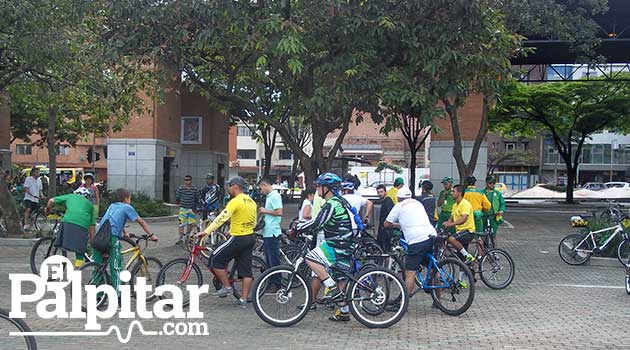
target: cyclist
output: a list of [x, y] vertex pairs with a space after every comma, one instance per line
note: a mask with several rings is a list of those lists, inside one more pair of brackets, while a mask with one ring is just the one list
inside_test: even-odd
[[373, 208], [373, 203], [366, 198], [360, 195], [355, 193], [356, 185], [355, 183], [347, 180], [341, 183], [343, 191], [343, 197], [359, 214], [364, 213], [362, 216], [364, 224], [368, 224]]
[[[452, 196], [452, 189], [454, 181], [452, 177], [447, 176], [443, 178], [441, 182], [444, 188], [438, 195], [437, 205], [440, 207], [440, 211], [437, 224], [438, 228], [443, 227], [443, 223], [447, 221], [451, 217], [452, 213], [452, 207], [455, 201]], [[453, 234], [455, 231], [450, 228], [449, 233]]]
[[[97, 217], [99, 212], [100, 196], [98, 188], [94, 183], [94, 177], [91, 173], [87, 173], [84, 177], [84, 183], [78, 188], [86, 188], [89, 192], [87, 199], [92, 203], [94, 212], [94, 217]], [[95, 226], [90, 226], [90, 237], [93, 237], [95, 230]]]
[[230, 219], [230, 238], [216, 249], [209, 261], [209, 267], [222, 284], [223, 288], [212, 294], [221, 298], [225, 297], [233, 293], [228, 277], [227, 264], [234, 258], [239, 277], [243, 278], [243, 288], [241, 298], [234, 302], [245, 309], [253, 281], [252, 266], [252, 251], [255, 244], [254, 228], [257, 222], [257, 204], [244, 192], [248, 189], [248, 185], [244, 178], [237, 176], [228, 181], [228, 190], [232, 198], [218, 216], [204, 231], [197, 234], [198, 238], [211, 234]]
[[180, 206], [178, 215], [179, 223], [179, 240], [175, 243], [178, 244], [185, 243], [185, 230], [191, 225], [196, 224], [196, 217], [195, 212], [197, 209], [197, 205], [199, 202], [199, 192], [197, 188], [192, 187], [192, 178], [189, 174], [184, 177], [184, 185], [180, 186], [176, 191], [176, 202]]
[[214, 212], [219, 210], [220, 200], [223, 196], [222, 189], [220, 185], [215, 183], [215, 176], [209, 172], [206, 176], [206, 186], [201, 190], [200, 195], [201, 204], [202, 212], [202, 220], [206, 219], [209, 213]]
[[415, 284], [415, 275], [421, 266], [426, 264], [425, 254], [432, 251], [434, 238], [437, 236], [436, 231], [425, 212], [422, 204], [417, 200], [412, 198], [412, 192], [407, 188], [402, 188], [397, 192], [398, 202], [393, 208], [384, 222], [385, 228], [397, 228], [401, 230], [403, 234], [405, 242], [408, 244], [407, 255], [405, 259], [405, 282], [408, 292], [412, 295]]
[[449, 236], [448, 241], [466, 260], [466, 262], [472, 262], [476, 259], [467, 251], [468, 245], [474, 237], [475, 227], [473, 208], [470, 202], [467, 201], [464, 197], [465, 188], [461, 185], [455, 185], [452, 191], [452, 195], [455, 201], [452, 207], [452, 215], [449, 220], [443, 223], [443, 227], [447, 228], [451, 227], [455, 227], [457, 234]]
[[[353, 233], [353, 215], [350, 210], [350, 206], [341, 196], [338, 192], [342, 182], [340, 177], [332, 173], [323, 173], [316, 180], [317, 193], [326, 200], [316, 218], [308, 222], [299, 224], [297, 228], [298, 232], [311, 231], [323, 231], [324, 240], [306, 255], [306, 262], [317, 277], [312, 280], [313, 299], [317, 295], [321, 283], [329, 289], [325, 299], [332, 301], [343, 300], [343, 292], [339, 289], [345, 287], [343, 282], [336, 283], [328, 272], [329, 266], [336, 265], [350, 270], [350, 262], [348, 258], [354, 250]], [[346, 322], [350, 320], [348, 305], [344, 303], [329, 320]]]
[[424, 181], [419, 185], [422, 191], [421, 195], [416, 198], [422, 204], [427, 215], [429, 221], [433, 227], [435, 227], [436, 221], [436, 204], [437, 200], [435, 196], [431, 191], [433, 188], [433, 182], [426, 180], [428, 181]]
[[474, 176], [470, 176], [465, 179], [467, 186], [465, 191], [464, 198], [472, 205], [475, 225], [475, 232], [483, 232], [483, 213], [488, 212], [491, 208], [491, 204], [486, 196], [483, 192], [476, 189], [475, 185], [477, 180]]
[[93, 228], [95, 224], [96, 218], [92, 204], [89, 200], [90, 192], [86, 187], [80, 187], [73, 193], [55, 197], [49, 200], [44, 210], [47, 215], [56, 204], [64, 204], [66, 208], [65, 213], [61, 221], [61, 227], [54, 246], [75, 252], [75, 267], [79, 267], [83, 265], [84, 261], [84, 256], [89, 237], [93, 237], [94, 232]]
[[491, 238], [493, 246], [496, 246], [496, 236], [498, 227], [503, 221], [503, 213], [505, 212], [506, 206], [505, 200], [501, 192], [495, 189], [496, 180], [494, 176], [488, 176], [486, 179], [486, 188], [482, 192], [487, 198], [491, 205], [491, 208], [486, 217], [489, 217], [490, 223], [492, 229]]

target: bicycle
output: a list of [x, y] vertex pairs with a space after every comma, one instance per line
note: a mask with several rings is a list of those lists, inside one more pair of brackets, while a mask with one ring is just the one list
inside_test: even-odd
[[[195, 238], [196, 234], [205, 230], [209, 223], [210, 223], [217, 217], [217, 212], [209, 212], [207, 218], [202, 220], [198, 220], [196, 224], [193, 225], [189, 224], [186, 230], [186, 249], [190, 254], [195, 244]], [[209, 248], [201, 253], [208, 259], [209, 258], [209, 254], [226, 241], [229, 237], [229, 233], [224, 231], [228, 226], [224, 225], [211, 235], [205, 236], [202, 239], [202, 244]]]
[[629, 258], [627, 265], [626, 263], [625, 272], [625, 289], [627, 294], [630, 295], [630, 260]]
[[[136, 278], [141, 277], [146, 278], [147, 283], [154, 281], [163, 265], [158, 258], [143, 255], [140, 242], [145, 242], [145, 250], [148, 245], [149, 240], [149, 236], [145, 234], [139, 237], [132, 234], [128, 237], [135, 240], [135, 246], [120, 252], [124, 255], [131, 255], [130, 259], [125, 263], [123, 270], [131, 270], [131, 278], [130, 283], [132, 293], [134, 288]], [[93, 261], [86, 263], [79, 268], [82, 274], [82, 280], [87, 281], [81, 286], [90, 285], [111, 284], [111, 280], [107, 271], [108, 267], [109, 257], [107, 257], [103, 263], [97, 263]], [[102, 293], [96, 303], [97, 308], [103, 306], [107, 300], [107, 295]], [[153, 300], [156, 296], [152, 295], [147, 298], [147, 302]], [[87, 300], [83, 296], [81, 300]], [[86, 289], [82, 288], [83, 292]]]
[[[558, 250], [560, 257], [564, 262], [570, 265], [580, 265], [588, 261], [593, 254], [600, 254], [620, 233], [622, 236], [622, 240], [617, 247], [617, 259], [624, 267], [630, 256], [630, 238], [625, 230], [624, 222], [628, 219], [626, 216], [616, 216], [614, 219], [616, 225], [599, 230], [589, 232], [585, 234], [579, 233], [570, 234], [564, 237], [559, 243]], [[596, 234], [613, 231], [613, 232], [603, 243], [598, 245], [596, 238]]]
[[[156, 283], [156, 287], [161, 285], [168, 284], [179, 286], [185, 298], [188, 294], [185, 286], [190, 284], [199, 286], [203, 286], [203, 278], [201, 270], [196, 261], [198, 259], [207, 267], [209, 260], [203, 252], [207, 252], [207, 255], [211, 255], [208, 247], [202, 244], [201, 240], [198, 239], [193, 247], [188, 258], [180, 258], [174, 259], [166, 263], [160, 270], [157, 276]], [[228, 278], [233, 290], [233, 295], [238, 300], [241, 296], [237, 283], [242, 283], [242, 279], [237, 276], [236, 264], [231, 263], [226, 269], [229, 269]], [[259, 276], [267, 267], [263, 259], [253, 256], [252, 259], [252, 264], [254, 275], [256, 279], [256, 272]], [[222, 287], [216, 276], [213, 279], [213, 284], [217, 290]], [[189, 299], [183, 299], [183, 307], [188, 305], [190, 301]], [[208, 270], [214, 275], [208, 266]], [[195, 279], [190, 280], [191, 276]]]
[[[476, 238], [470, 242], [473, 246], [474, 251], [471, 248], [471, 253], [476, 257], [477, 261], [468, 265], [474, 275], [478, 274], [485, 285], [493, 289], [498, 290], [507, 288], [513, 280], [514, 276], [514, 263], [512, 258], [506, 251], [496, 248], [489, 248], [487, 244], [490, 232], [484, 231], [485, 232], [475, 234]], [[437, 257], [440, 259], [447, 256], [459, 258], [463, 262], [463, 258], [456, 252], [452, 246], [445, 241], [445, 246], [440, 247], [441, 254]], [[502, 272], [507, 272], [507, 274], [502, 274]], [[445, 235], [445, 232], [440, 233]]]
[[8, 349], [16, 349], [37, 350], [37, 345], [34, 335], [10, 334], [14, 332], [25, 333], [32, 332], [27, 323], [23, 319], [9, 318], [9, 311], [4, 309], [0, 308], [0, 334], [7, 335], [9, 336], [2, 339], [3, 348]]
[[[60, 227], [56, 227], [52, 232], [52, 236], [45, 236], [40, 238], [36, 241], [31, 249], [30, 256], [30, 267], [33, 274], [39, 275], [39, 269], [43, 261], [50, 256], [55, 255], [62, 255], [67, 258], [68, 254], [68, 251], [59, 247], [55, 247], [55, 243]], [[131, 238], [124, 236], [120, 238], [121, 244], [121, 249], [124, 253], [137, 245]], [[83, 257], [85, 262], [92, 262], [91, 256], [86, 252]]]
[[[350, 311], [355, 318], [364, 325], [371, 328], [387, 328], [399, 322], [406, 312], [409, 301], [409, 297], [404, 287], [404, 282], [392, 272], [383, 268], [371, 265], [362, 266], [357, 259], [351, 256], [351, 270], [335, 265], [330, 267], [333, 273], [341, 275], [341, 279], [348, 281], [344, 289], [343, 303], [348, 303]], [[293, 265], [280, 265], [267, 270], [255, 282], [253, 288], [253, 305], [257, 314], [264, 322], [277, 327], [288, 327], [301, 321], [309, 312], [312, 302], [312, 292], [310, 284], [299, 271], [306, 255], [309, 251], [308, 247], [313, 237], [306, 235], [306, 242], [300, 255]], [[272, 293], [267, 291], [268, 282], [275, 279], [281, 281], [281, 287]], [[401, 298], [397, 304], [392, 300], [392, 296]], [[280, 309], [279, 316], [274, 311], [274, 307]], [[289, 314], [285, 318], [282, 314]], [[387, 308], [391, 305], [395, 308]]]

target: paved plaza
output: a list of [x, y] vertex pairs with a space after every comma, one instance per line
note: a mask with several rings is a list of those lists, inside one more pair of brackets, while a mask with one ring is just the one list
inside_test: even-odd
[[[368, 329], [355, 320], [345, 324], [334, 324], [327, 320], [331, 312], [321, 308], [308, 314], [302, 322], [290, 328], [273, 328], [259, 319], [250, 305], [246, 310], [236, 307], [228, 300], [203, 295], [201, 307], [210, 330], [210, 336], [187, 337], [169, 336], [142, 336], [136, 330], [128, 344], [120, 344], [114, 335], [103, 337], [37, 337], [39, 349], [52, 350], [119, 349], [126, 346], [141, 349], [278, 349], [283, 348], [312, 349], [324, 347], [374, 349], [431, 349], [627, 349], [630, 297], [623, 288], [624, 270], [615, 259], [593, 259], [584, 266], [569, 266], [558, 258], [557, 248], [560, 238], [571, 231], [568, 218], [576, 212], [557, 209], [510, 208], [506, 218], [514, 228], [501, 230], [499, 244], [513, 256], [516, 267], [516, 276], [511, 286], [501, 291], [491, 290], [479, 281], [474, 303], [466, 313], [458, 317], [452, 317], [432, 308], [430, 296], [420, 292], [411, 301], [408, 314], [396, 325], [388, 329]], [[8, 308], [10, 301], [9, 272], [29, 272], [28, 258], [29, 247], [0, 247], [0, 307]], [[174, 245], [176, 231], [174, 222], [151, 225], [162, 241], [146, 253], [166, 261], [176, 257], [186, 257], [186, 251]], [[83, 320], [41, 320], [35, 316], [33, 304], [26, 307], [28, 323], [34, 331], [83, 331]], [[159, 330], [164, 322], [155, 320], [142, 320], [145, 329]], [[105, 328], [111, 324], [121, 325], [124, 332], [130, 320], [102, 322]], [[211, 275], [204, 270], [204, 282], [210, 281]], [[8, 335], [0, 334], [0, 346], [2, 350], [2, 338]], [[140, 232], [138, 228], [131, 226], [132, 231]]]

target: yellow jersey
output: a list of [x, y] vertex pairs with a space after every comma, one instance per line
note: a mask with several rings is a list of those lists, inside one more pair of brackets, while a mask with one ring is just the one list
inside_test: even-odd
[[476, 230], [475, 223], [473, 213], [473, 208], [470, 202], [462, 198], [462, 200], [458, 203], [453, 204], [452, 211], [453, 222], [457, 221], [465, 215], [467, 215], [467, 219], [464, 223], [460, 225], [456, 225], [456, 232], [467, 231], [474, 233]]
[[491, 204], [485, 195], [481, 192], [476, 190], [475, 186], [469, 186], [466, 190], [464, 194], [464, 199], [468, 201], [472, 205], [473, 211], [489, 211], [491, 208]]
[[390, 198], [391, 198], [395, 206], [398, 202], [397, 194], [398, 190], [399, 189], [394, 186], [387, 191], [386, 195]]
[[257, 219], [257, 205], [248, 195], [241, 193], [229, 201], [225, 208], [213, 222], [206, 228], [205, 232], [209, 234], [216, 230], [229, 220], [231, 220], [229, 233], [233, 236], [243, 236], [253, 234]]

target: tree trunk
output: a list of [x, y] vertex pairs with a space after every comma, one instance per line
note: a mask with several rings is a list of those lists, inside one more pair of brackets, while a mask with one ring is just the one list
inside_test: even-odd
[[567, 177], [566, 198], [566, 203], [569, 204], [575, 204], [574, 200], [573, 191], [576, 177], [577, 169], [570, 165], [567, 165]]
[[266, 144], [265, 145], [264, 153], [265, 157], [265, 160], [263, 172], [263, 176], [269, 176], [271, 171], [271, 161], [274, 149]]
[[314, 168], [314, 163], [310, 158], [308, 159], [304, 159], [302, 163], [302, 166], [304, 174], [304, 186], [308, 189], [314, 189], [314, 181], [316, 180], [317, 176], [317, 172]]
[[409, 185], [413, 196], [415, 197], [415, 188], [416, 169], [417, 159], [416, 161], [417, 150], [413, 146], [410, 150], [411, 159], [410, 160], [410, 174]]
[[5, 180], [4, 176], [0, 176], [0, 211], [1, 217], [8, 232], [0, 232], [0, 237], [5, 236], [9, 234], [18, 236], [24, 234], [21, 224], [16, 204], [11, 194], [8, 189], [8, 185]]
[[[55, 132], [56, 126], [57, 112], [55, 108], [51, 107], [48, 111], [48, 121], [47, 142], [49, 161], [49, 173], [48, 190], [47, 197], [50, 198], [56, 196], [56, 184], [57, 186], [56, 177], [56, 160], [57, 152], [56, 154]], [[80, 181], [79, 178], [75, 180]]]

